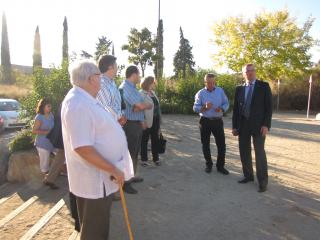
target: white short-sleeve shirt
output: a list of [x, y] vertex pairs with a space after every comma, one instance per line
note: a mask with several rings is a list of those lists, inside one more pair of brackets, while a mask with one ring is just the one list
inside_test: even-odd
[[75, 149], [84, 146], [93, 146], [104, 158], [104, 159], [117, 167], [124, 172], [126, 181], [134, 176], [132, 161], [129, 151], [125, 134], [121, 126], [115, 119], [111, 113], [100, 105], [97, 100], [84, 90], [78, 87], [74, 87], [68, 93], [63, 102], [61, 115], [63, 136], [68, 174], [70, 191], [77, 196], [90, 199], [102, 198], [104, 195], [104, 186], [106, 196], [118, 191], [118, 185], [111, 181], [109, 173], [97, 168], [76, 153]]

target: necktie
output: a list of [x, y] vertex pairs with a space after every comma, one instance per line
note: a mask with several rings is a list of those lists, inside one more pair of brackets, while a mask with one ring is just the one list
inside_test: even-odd
[[243, 114], [247, 119], [248, 119], [250, 115], [250, 111], [252, 96], [253, 88], [253, 84], [250, 84], [249, 87], [249, 91], [248, 91], [244, 107]]

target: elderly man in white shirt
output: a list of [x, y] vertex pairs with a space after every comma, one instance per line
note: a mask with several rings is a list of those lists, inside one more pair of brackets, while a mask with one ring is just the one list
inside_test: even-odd
[[125, 134], [121, 126], [114, 118], [111, 113], [101, 106], [96, 99], [96, 97], [100, 89], [100, 72], [96, 65], [90, 62], [80, 62], [72, 68], [71, 74], [71, 82], [73, 86], [63, 101], [61, 114], [63, 135], [70, 190], [76, 197], [77, 204], [81, 229], [81, 239], [92, 239], [97, 240], [108, 239], [110, 211], [112, 200], [112, 195], [119, 190], [119, 185], [123, 185], [124, 181], [133, 178], [133, 170], [132, 161], [129, 153]]

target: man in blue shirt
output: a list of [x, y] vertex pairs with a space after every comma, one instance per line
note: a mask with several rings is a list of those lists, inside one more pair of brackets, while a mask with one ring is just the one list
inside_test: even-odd
[[135, 176], [129, 181], [124, 184], [124, 191], [131, 194], [135, 194], [138, 192], [131, 185], [132, 182], [142, 182], [143, 178], [136, 176], [137, 172], [138, 155], [140, 150], [143, 129], [145, 128], [144, 123], [144, 109], [152, 109], [152, 104], [144, 103], [144, 100], [142, 96], [136, 88], [136, 84], [140, 83], [140, 72], [136, 66], [129, 66], [126, 70], [126, 80], [123, 81], [119, 87], [119, 89], [123, 91], [123, 97], [126, 107], [124, 111], [124, 116], [126, 117], [127, 121], [123, 127], [127, 138], [128, 146], [133, 163], [134, 170]]
[[223, 117], [223, 113], [227, 111], [229, 107], [228, 99], [224, 92], [222, 88], [216, 86], [216, 76], [211, 73], [207, 73], [204, 79], [205, 87], [196, 93], [193, 109], [195, 112], [199, 113], [200, 117], [199, 125], [201, 137], [202, 148], [205, 160], [206, 160], [206, 166], [205, 171], [209, 174], [212, 170], [213, 163], [212, 161], [210, 149], [210, 137], [212, 132], [215, 139], [218, 152], [216, 165], [217, 171], [227, 176], [230, 173], [224, 168], [225, 162], [225, 157], [226, 149], [224, 129], [222, 117]]

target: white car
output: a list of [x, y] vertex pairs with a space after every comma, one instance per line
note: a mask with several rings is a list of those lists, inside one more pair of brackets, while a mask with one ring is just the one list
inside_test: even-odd
[[4, 129], [13, 128], [24, 127], [26, 123], [24, 122], [19, 118], [21, 110], [20, 103], [17, 101], [13, 99], [0, 99], [0, 114], [2, 117], [4, 121], [3, 123], [3, 127]]

